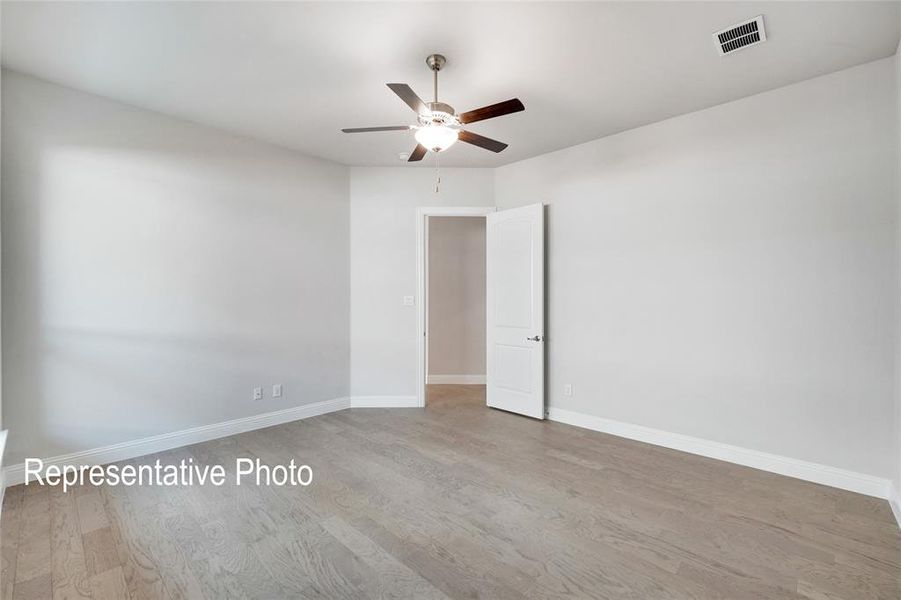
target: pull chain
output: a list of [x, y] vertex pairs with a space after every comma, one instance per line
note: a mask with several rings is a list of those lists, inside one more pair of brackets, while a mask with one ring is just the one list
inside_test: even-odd
[[436, 162], [435, 160], [436, 168], [436, 179], [435, 194], [438, 194], [440, 191], [440, 185], [441, 181], [440, 174], [440, 161], [439, 154], [437, 151], [435, 154]]

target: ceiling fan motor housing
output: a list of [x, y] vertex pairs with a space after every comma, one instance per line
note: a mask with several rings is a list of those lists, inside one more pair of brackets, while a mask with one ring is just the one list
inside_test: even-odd
[[426, 114], [420, 114], [418, 118], [420, 125], [427, 126], [431, 125], [438, 126], [460, 126], [459, 119], [455, 116], [455, 112], [453, 107], [445, 103], [439, 102], [430, 102], [426, 104], [429, 112]]

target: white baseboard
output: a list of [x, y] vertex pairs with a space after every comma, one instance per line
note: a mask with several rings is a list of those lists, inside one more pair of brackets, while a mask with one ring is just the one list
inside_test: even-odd
[[[344, 397], [281, 410], [160, 435], [89, 450], [43, 459], [45, 465], [72, 465], [76, 466], [89, 465], [101, 465], [146, 455], [284, 423], [316, 416], [350, 408], [350, 398]], [[4, 482], [7, 487], [25, 482], [25, 464], [21, 463], [3, 469]]]
[[901, 492], [897, 485], [892, 485], [889, 500], [891, 508], [900, 529], [901, 527]]
[[842, 469], [689, 436], [603, 418], [567, 410], [550, 407], [548, 418], [555, 421], [707, 457], [716, 459], [838, 488], [885, 499], [889, 497], [891, 482], [887, 479]]
[[433, 384], [437, 385], [442, 384], [471, 385], [482, 385], [486, 384], [486, 375], [482, 374], [465, 374], [461, 375], [447, 374], [433, 374], [427, 376], [426, 384]]
[[352, 396], [350, 399], [350, 408], [404, 408], [419, 407], [417, 396]]

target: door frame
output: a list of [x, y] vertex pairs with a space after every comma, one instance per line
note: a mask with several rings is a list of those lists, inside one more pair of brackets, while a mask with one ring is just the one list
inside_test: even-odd
[[418, 338], [417, 383], [417, 406], [425, 408], [427, 367], [428, 295], [428, 217], [484, 217], [497, 211], [495, 206], [470, 207], [444, 206], [446, 207], [418, 207], [416, 213], [418, 293], [419, 297], [418, 306], [418, 322], [417, 334]]

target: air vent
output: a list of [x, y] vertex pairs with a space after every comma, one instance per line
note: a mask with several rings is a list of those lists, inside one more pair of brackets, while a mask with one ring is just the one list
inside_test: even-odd
[[763, 15], [738, 24], [712, 34], [720, 55], [725, 55], [747, 47], [761, 43], [767, 40], [764, 27]]

